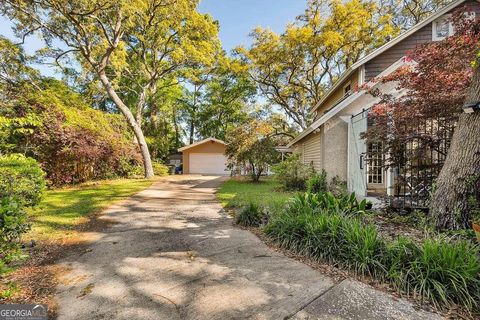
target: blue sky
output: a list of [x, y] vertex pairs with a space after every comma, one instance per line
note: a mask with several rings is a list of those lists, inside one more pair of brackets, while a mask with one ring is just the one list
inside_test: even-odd
[[[200, 12], [211, 14], [214, 18], [220, 22], [220, 36], [224, 49], [229, 51], [239, 45], [244, 45], [248, 46], [251, 42], [248, 36], [252, 29], [258, 26], [267, 27], [277, 32], [281, 32], [285, 27], [288, 22], [292, 22], [298, 15], [302, 13], [306, 5], [306, 0], [202, 0], [199, 9]], [[42, 41], [36, 36], [27, 37], [24, 47], [27, 54], [32, 54], [38, 49], [42, 47]], [[11, 30], [12, 24], [5, 17], [0, 17], [0, 34], [13, 40], [14, 36]], [[42, 73], [50, 76], [54, 75], [54, 71], [51, 67], [43, 66], [36, 66], [41, 69]]]
[[202, 0], [199, 9], [200, 12], [211, 14], [214, 18], [220, 22], [220, 36], [224, 49], [228, 51], [241, 44], [246, 45], [251, 44], [248, 35], [256, 26], [268, 27], [277, 32], [281, 32], [285, 27], [288, 22], [292, 22], [295, 18], [303, 12], [306, 6], [306, 0]]

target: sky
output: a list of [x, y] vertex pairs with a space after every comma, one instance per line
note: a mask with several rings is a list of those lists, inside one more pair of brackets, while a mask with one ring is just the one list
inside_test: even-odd
[[214, 19], [220, 21], [220, 36], [224, 49], [229, 51], [239, 45], [244, 45], [248, 46], [251, 42], [248, 36], [253, 29], [258, 26], [267, 27], [276, 32], [282, 32], [285, 28], [286, 24], [293, 21], [295, 17], [303, 13], [306, 6], [306, 0], [202, 0], [200, 4], [199, 11], [203, 13], [208, 13], [212, 15]]
[[[214, 19], [219, 21], [220, 25], [220, 37], [224, 49], [229, 52], [237, 46], [242, 45], [248, 46], [251, 42], [248, 35], [255, 27], [260, 26], [271, 29], [276, 32], [281, 32], [285, 29], [286, 24], [293, 21], [295, 17], [301, 14], [306, 6], [306, 0], [201, 0], [199, 11], [203, 13], [209, 13]], [[29, 36], [26, 41], [24, 47], [27, 54], [32, 54], [43, 46], [41, 40], [36, 36]], [[4, 36], [15, 41], [14, 35], [11, 30], [12, 24], [8, 19], [0, 16], [0, 35]], [[55, 76], [55, 72], [52, 67], [42, 66], [37, 66], [45, 76]]]

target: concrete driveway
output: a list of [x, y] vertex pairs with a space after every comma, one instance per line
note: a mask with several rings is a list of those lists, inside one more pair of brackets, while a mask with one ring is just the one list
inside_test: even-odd
[[[298, 319], [359, 319], [366, 314], [350, 317], [359, 312], [348, 309], [348, 302], [337, 303], [338, 299], [347, 297], [352, 292], [348, 282], [335, 285], [332, 280], [307, 266], [271, 250], [252, 234], [232, 226], [232, 220], [222, 209], [215, 199], [214, 190], [225, 178], [206, 176], [173, 176], [168, 177], [130, 199], [112, 207], [104, 213], [103, 218], [116, 221], [114, 225], [96, 236], [89, 248], [82, 255], [71, 256], [61, 263], [70, 270], [63, 278], [56, 297], [59, 304], [59, 319], [283, 319], [291, 317]], [[410, 317], [413, 310], [408, 303], [399, 307], [396, 301], [392, 304], [400, 319], [431, 319], [423, 314]], [[375, 305], [375, 299], [365, 295], [368, 288], [360, 291], [362, 298]], [[379, 305], [380, 310], [388, 309], [388, 305]], [[394, 319], [398, 317], [383, 317], [381, 313], [379, 318]], [[365, 301], [353, 306], [358, 309]]]

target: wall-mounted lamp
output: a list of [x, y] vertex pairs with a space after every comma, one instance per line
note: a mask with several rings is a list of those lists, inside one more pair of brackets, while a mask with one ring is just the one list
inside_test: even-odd
[[464, 113], [468, 113], [468, 114], [476, 112], [480, 112], [480, 101], [476, 101], [478, 102], [471, 103], [463, 106], [463, 109]]

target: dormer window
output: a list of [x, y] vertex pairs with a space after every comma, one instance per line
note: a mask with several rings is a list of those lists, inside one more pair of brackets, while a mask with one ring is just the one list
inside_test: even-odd
[[[443, 40], [448, 37], [453, 35], [455, 33], [454, 26], [451, 20], [451, 15], [449, 14], [441, 17], [434, 21], [432, 27], [432, 41], [439, 41]], [[466, 19], [475, 19], [475, 12], [465, 12], [464, 14]]]
[[433, 22], [433, 41], [440, 41], [448, 37], [449, 36], [453, 35], [453, 26], [450, 20], [450, 16], [444, 16], [440, 18]]

